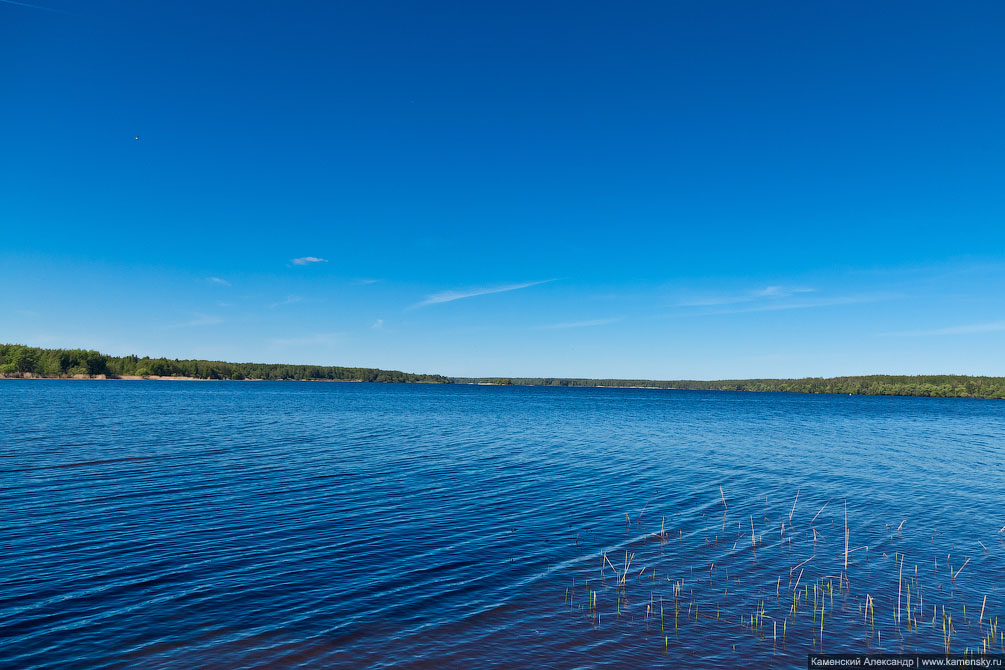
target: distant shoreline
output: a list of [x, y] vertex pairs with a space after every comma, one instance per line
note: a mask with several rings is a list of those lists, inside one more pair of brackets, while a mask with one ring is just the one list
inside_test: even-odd
[[[309, 382], [332, 383], [365, 383], [365, 380], [357, 379], [270, 379], [252, 378], [234, 379], [212, 378], [203, 378], [187, 376], [161, 376], [153, 375], [147, 376], [125, 375], [118, 376], [101, 374], [97, 375], [38, 375], [29, 373], [25, 375], [10, 375], [0, 374], [0, 380], [57, 381], [137, 381], [230, 382], [236, 381], [243, 382]], [[377, 383], [439, 384], [442, 382], [416, 381], [406, 382], [372, 382]]]
[[[763, 393], [801, 393], [815, 395], [852, 395], [878, 397], [886, 396], [907, 397], [937, 397], [963, 399], [994, 400], [1005, 399], [999, 396], [981, 395], [929, 395], [918, 393], [893, 392], [877, 393], [787, 389], [779, 388], [739, 388], [712, 385], [699, 388], [683, 386], [608, 385], [579, 383], [575, 384], [543, 384], [512, 382], [508, 383], [452, 380], [450, 384], [460, 386], [517, 386], [526, 388], [540, 386], [574, 388], [591, 388], [615, 390], [701, 391]], [[228, 379], [199, 378], [188, 376], [147, 376], [125, 375], [118, 376], [101, 374], [91, 376], [79, 374], [70, 376], [38, 375], [29, 373], [25, 375], [0, 374], [0, 381], [9, 380], [38, 381], [165, 381], [188, 382], [309, 382], [348, 383], [364, 383], [364, 380], [328, 379], [262, 379], [258, 378]], [[399, 382], [370, 382], [375, 383], [440, 384], [442, 382], [417, 381]]]
[[691, 380], [601, 379], [577, 378], [471, 377], [451, 377], [450, 383], [485, 386], [553, 386], [618, 389], [719, 391], [771, 392], [846, 395], [976, 398], [983, 399], [1005, 399], [1005, 377], [976, 377], [960, 375], [867, 375], [869, 376], [787, 379], [751, 379], [702, 381]]
[[270, 380], [255, 378], [233, 379], [222, 379], [202, 378], [187, 376], [162, 376], [152, 375], [148, 376], [126, 375], [119, 376], [102, 374], [98, 375], [37, 375], [29, 373], [25, 375], [8, 375], [0, 374], [0, 380], [30, 380], [34, 381], [57, 380], [82, 381], [182, 381], [208, 382], [231, 381], [251, 382], [274, 381], [313, 382], [352, 383], [362, 383], [362, 380], [314, 379], [292, 379]]
[[17, 378], [159, 380], [288, 380], [366, 382], [447, 383], [450, 379], [441, 375], [407, 372], [374, 368], [303, 364], [234, 362], [190, 359], [151, 358], [147, 356], [111, 356], [94, 350], [74, 349], [46, 349], [17, 344], [0, 344], [0, 376]]
[[14, 344], [0, 344], [0, 379], [37, 379], [159, 381], [307, 381], [392, 383], [459, 384], [482, 386], [549, 386], [618, 389], [778, 392], [843, 395], [937, 397], [1005, 399], [1005, 377], [954, 375], [874, 375], [788, 379], [769, 378], [755, 379], [685, 380], [537, 377], [457, 377], [371, 368], [278, 363], [237, 363], [222, 361], [156, 358], [132, 356], [109, 356], [93, 350], [71, 349], [44, 349]]

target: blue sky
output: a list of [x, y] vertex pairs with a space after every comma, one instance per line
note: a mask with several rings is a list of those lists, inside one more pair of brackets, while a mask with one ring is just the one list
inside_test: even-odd
[[309, 3], [262, 2], [152, 3], [53, 0], [0, 6], [0, 90], [0, 340], [44, 346], [81, 346], [118, 354], [357, 365], [449, 374], [671, 378], [777, 377], [877, 373], [959, 373], [1005, 375], [1005, 56], [1000, 44], [1005, 5], [995, 2]]

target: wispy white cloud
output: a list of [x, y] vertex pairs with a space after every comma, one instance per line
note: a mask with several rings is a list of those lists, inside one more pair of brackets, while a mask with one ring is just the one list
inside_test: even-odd
[[987, 323], [973, 324], [954, 326], [936, 329], [924, 330], [903, 331], [880, 333], [882, 336], [905, 337], [929, 336], [961, 335], [994, 332], [1005, 331], [1005, 321], [999, 321]]
[[219, 324], [223, 322], [223, 320], [220, 316], [195, 313], [193, 319], [183, 323], [172, 324], [167, 327], [174, 328], [193, 327]]
[[714, 315], [794, 310], [874, 302], [900, 297], [891, 293], [880, 293], [826, 297], [811, 295], [817, 293], [817, 289], [803, 286], [768, 285], [762, 288], [731, 294], [700, 296], [678, 302], [676, 307], [694, 309], [691, 313], [697, 315]]
[[316, 263], [328, 263], [327, 259], [311, 256], [304, 256], [306, 257], [294, 258], [291, 262], [295, 265], [303, 266]]
[[224, 279], [217, 277], [208, 277], [207, 280], [211, 283], [219, 285], [224, 286], [230, 287], [232, 284], [228, 281]]
[[366, 285], [370, 285], [378, 282], [378, 279], [366, 278], [359, 278], [354, 280], [355, 284]]
[[794, 294], [803, 293], [814, 292], [816, 289], [801, 287], [768, 286], [764, 288], [753, 292], [754, 297], [786, 297]]
[[280, 301], [270, 304], [270, 308], [274, 308], [280, 306], [302, 302], [303, 302], [304, 298], [294, 295], [288, 295], [284, 300]]
[[544, 280], [497, 286], [476, 288], [461, 290], [448, 290], [426, 296], [423, 300], [410, 308], [416, 308], [490, 294], [507, 292], [526, 288], [554, 281], [553, 279]]
[[833, 306], [848, 305], [867, 303], [889, 300], [899, 296], [892, 294], [875, 294], [873, 295], [843, 296], [810, 300], [798, 300], [774, 303], [754, 305], [703, 312], [703, 314], [710, 314], [714, 315], [803, 309]]
[[803, 287], [768, 286], [763, 288], [742, 293], [699, 297], [679, 302], [677, 306], [684, 307], [703, 307], [751, 302], [765, 300], [786, 298], [794, 295], [815, 292], [816, 289]]
[[370, 327], [373, 329], [382, 329], [384, 323], [383, 319], [376, 319]]
[[577, 328], [599, 326], [607, 325], [621, 321], [623, 317], [616, 317], [612, 318], [608, 318], [551, 324], [539, 327], [545, 329], [560, 329]]

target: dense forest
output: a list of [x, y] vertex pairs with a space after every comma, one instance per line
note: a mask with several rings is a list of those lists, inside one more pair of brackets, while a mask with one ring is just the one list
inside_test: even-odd
[[0, 344], [0, 375], [7, 377], [71, 377], [75, 376], [138, 377], [191, 377], [202, 379], [318, 380], [380, 382], [409, 382], [588, 387], [638, 387], [672, 389], [788, 392], [839, 394], [983, 398], [1005, 399], [1005, 378], [955, 375], [930, 375], [908, 376], [878, 375], [825, 378], [727, 380], [711, 381], [677, 380], [670, 381], [607, 379], [552, 378], [450, 378], [440, 375], [418, 374], [367, 368], [306, 365], [245, 363], [199, 360], [185, 360], [131, 356], [113, 357], [92, 350], [35, 348], [21, 345]]
[[52, 377], [92, 376], [103, 375], [110, 377], [135, 376], [191, 377], [205, 379], [317, 380], [381, 382], [414, 382], [449, 383], [448, 378], [438, 375], [417, 374], [368, 368], [354, 368], [330, 366], [246, 363], [199, 360], [185, 360], [131, 356], [113, 357], [91, 350], [69, 349], [45, 349], [9, 344], [0, 345], [0, 374], [9, 377], [37, 376]]
[[1005, 377], [979, 377], [956, 375], [929, 375], [909, 376], [871, 375], [864, 376], [825, 378], [698, 381], [680, 380], [673, 381], [555, 378], [451, 378], [454, 383], [509, 384], [539, 386], [633, 387], [700, 390], [760, 391], [870, 395], [988, 398], [1005, 398]]

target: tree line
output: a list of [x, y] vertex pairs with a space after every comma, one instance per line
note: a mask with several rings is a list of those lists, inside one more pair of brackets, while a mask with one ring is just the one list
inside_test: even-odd
[[684, 380], [641, 380], [562, 378], [450, 378], [455, 383], [582, 387], [637, 387], [671, 389], [817, 393], [831, 394], [918, 396], [928, 397], [1005, 398], [1005, 378], [956, 375], [921, 375], [915, 376], [870, 375], [828, 378], [728, 380], [708, 381]]
[[47, 377], [100, 376], [115, 377], [138, 376], [190, 377], [205, 379], [317, 380], [379, 382], [411, 382], [448, 383], [449, 379], [440, 375], [417, 374], [377, 369], [333, 366], [248, 363], [236, 363], [217, 361], [140, 357], [133, 355], [119, 357], [106, 355], [96, 351], [79, 349], [45, 349], [13, 344], [1, 344], [0, 349], [0, 374], [10, 377], [39, 376]]
[[724, 380], [719, 381], [561, 378], [451, 378], [440, 375], [419, 374], [368, 368], [329, 366], [222, 362], [218, 361], [140, 357], [134, 355], [117, 357], [82, 349], [46, 349], [14, 344], [0, 344], [0, 375], [7, 377], [41, 376], [48, 377], [98, 376], [117, 377], [137, 376], [190, 377], [201, 379], [322, 380], [336, 381], [449, 383], [583, 387], [637, 387], [673, 389], [785, 392], [837, 394], [980, 398], [1005, 399], [1005, 377], [950, 375], [924, 375], [912, 376], [878, 375], [825, 378]]

